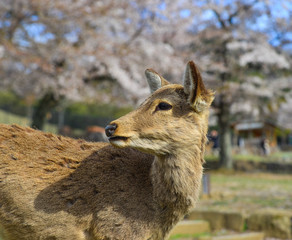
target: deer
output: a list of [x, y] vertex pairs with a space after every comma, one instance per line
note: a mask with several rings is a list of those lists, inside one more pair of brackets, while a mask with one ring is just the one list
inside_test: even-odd
[[199, 197], [203, 166], [209, 110], [215, 94], [205, 87], [198, 68], [192, 60], [187, 64], [183, 77], [183, 85], [170, 83], [152, 69], [147, 69], [145, 73], [152, 94], [135, 110], [109, 123], [105, 129], [109, 142], [105, 143], [94, 143], [43, 132], [26, 127], [1, 124], [0, 129], [0, 237], [4, 240], [124, 240], [160, 240], [167, 239], [172, 228], [190, 211], [194, 208]]

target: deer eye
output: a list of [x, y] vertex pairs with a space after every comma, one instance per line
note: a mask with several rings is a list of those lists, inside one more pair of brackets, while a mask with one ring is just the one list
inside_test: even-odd
[[157, 107], [157, 110], [163, 110], [163, 111], [172, 109], [172, 105], [169, 104], [165, 102], [160, 102]]

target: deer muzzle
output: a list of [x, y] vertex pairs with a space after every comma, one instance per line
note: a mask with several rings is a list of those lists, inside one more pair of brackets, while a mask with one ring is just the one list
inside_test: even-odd
[[[105, 131], [109, 141], [113, 144], [116, 145], [121, 145], [117, 143], [119, 143], [124, 142], [129, 138], [124, 136], [118, 136], [120, 135], [116, 134], [116, 131], [118, 127], [118, 125], [114, 123], [110, 123], [112, 124], [107, 125], [105, 129]], [[121, 144], [123, 145], [125, 143]]]
[[105, 127], [106, 136], [108, 137], [112, 137], [114, 135], [115, 131], [117, 128], [117, 124], [110, 124]]

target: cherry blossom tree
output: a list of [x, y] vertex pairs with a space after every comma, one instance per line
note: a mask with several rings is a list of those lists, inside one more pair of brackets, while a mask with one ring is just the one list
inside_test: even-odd
[[[214, 105], [217, 115], [220, 138], [220, 158], [221, 166], [228, 168], [232, 168], [231, 144], [231, 122], [244, 117], [257, 118], [260, 116], [267, 116], [272, 112], [267, 110], [269, 106], [274, 105], [273, 110], [276, 111], [275, 106], [279, 104], [283, 98], [283, 94], [282, 90], [276, 82], [281, 81], [280, 79], [292, 76], [288, 73], [291, 67], [290, 58], [276, 49], [267, 42], [272, 37], [267, 30], [276, 18], [276, 15], [271, 22], [265, 21], [265, 29], [258, 27], [260, 18], [273, 15], [271, 12], [274, 7], [273, 1], [262, 1], [258, 0], [248, 1], [209, 1], [195, 1], [201, 7], [202, 17], [196, 20], [193, 31], [194, 39], [191, 47], [197, 58], [200, 59], [211, 83], [216, 88], [217, 95], [215, 99]], [[283, 84], [290, 82], [284, 79]], [[290, 87], [286, 84], [285, 89]]]
[[[159, 70], [166, 73], [170, 76], [178, 76], [184, 63], [183, 59], [168, 41], [172, 33], [166, 30], [172, 25], [174, 32], [182, 23], [186, 24], [186, 20], [176, 21], [182, 6], [181, 2], [174, 2], [168, 5], [167, 11], [162, 1], [146, 1], [142, 3], [133, 1], [102, 1], [80, 0], [76, 1], [68, 0], [61, 1], [57, 0], [5, 0], [0, 3], [1, 43], [4, 47], [5, 58], [1, 61], [2, 73], [2, 87], [11, 88], [20, 96], [31, 96], [38, 101], [36, 108], [32, 125], [41, 129], [43, 124], [46, 113], [59, 104], [62, 99], [76, 100], [88, 98], [100, 101], [122, 103], [129, 100], [137, 104], [148, 92], [142, 73], [147, 67], [159, 65]], [[110, 98], [108, 92], [113, 93]], [[121, 86], [124, 91], [119, 91]]]
[[283, 52], [291, 48], [291, 4], [287, 1], [265, 0], [242, 0], [230, 1], [200, 0], [196, 1], [178, 0], [171, 1], [155, 0], [136, 1], [66, 0], [1, 0], [0, 5], [0, 67], [1, 87], [11, 89], [30, 103], [34, 103], [35, 109], [32, 125], [41, 128], [46, 114], [51, 110], [65, 101], [89, 100], [96, 102], [112, 102], [123, 106], [127, 101], [137, 105], [149, 92], [143, 73], [146, 68], [154, 68], [172, 82], [179, 82], [186, 62], [191, 59], [198, 63], [209, 86], [216, 90], [217, 96], [214, 105], [214, 111], [217, 116], [221, 139], [221, 150], [220, 157], [222, 166], [230, 168], [232, 164], [230, 134], [230, 123], [240, 117], [279, 116], [276, 120], [284, 126], [291, 115], [288, 107], [291, 100], [291, 57]]

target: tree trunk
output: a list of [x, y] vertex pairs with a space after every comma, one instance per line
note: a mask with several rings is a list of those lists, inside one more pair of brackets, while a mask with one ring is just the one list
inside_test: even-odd
[[59, 134], [61, 133], [63, 128], [64, 128], [65, 116], [65, 110], [63, 106], [61, 106], [58, 111], [58, 125], [57, 123], [58, 128], [58, 132]]
[[32, 119], [31, 127], [38, 129], [43, 129], [47, 115], [50, 111], [58, 105], [59, 101], [60, 100], [57, 100], [53, 93], [46, 93], [39, 101], [35, 107]]
[[233, 167], [233, 163], [231, 151], [232, 150], [231, 139], [230, 117], [230, 106], [226, 100], [225, 102], [225, 98], [223, 94], [220, 97], [220, 107], [220, 111], [218, 114], [219, 139], [219, 143], [220, 149], [219, 159], [220, 167], [228, 169], [232, 169]]

